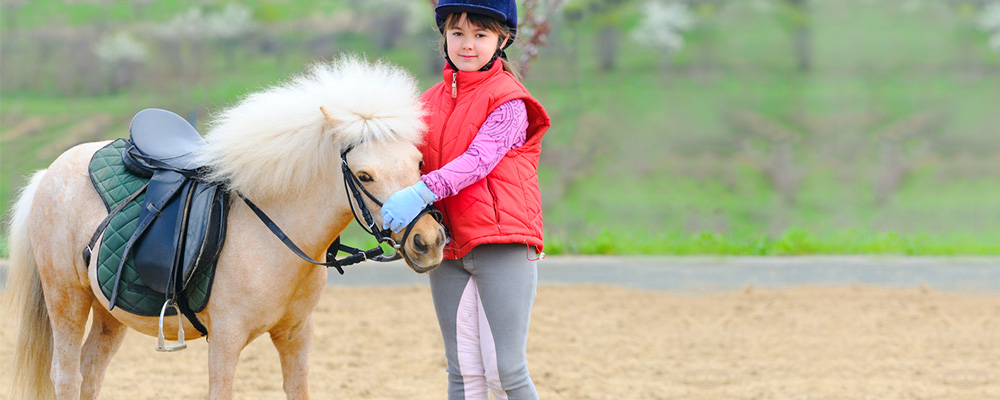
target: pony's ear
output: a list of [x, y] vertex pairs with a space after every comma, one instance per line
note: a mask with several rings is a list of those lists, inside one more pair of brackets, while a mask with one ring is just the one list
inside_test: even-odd
[[334, 128], [341, 122], [337, 120], [322, 104], [319, 108], [323, 115], [329, 128]]

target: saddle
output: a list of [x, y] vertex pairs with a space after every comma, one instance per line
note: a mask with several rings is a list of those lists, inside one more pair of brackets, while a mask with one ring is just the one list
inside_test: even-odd
[[206, 143], [196, 130], [183, 118], [169, 111], [158, 109], [146, 109], [135, 115], [130, 126], [130, 143], [122, 154], [123, 165], [133, 174], [150, 179], [140, 213], [136, 230], [125, 246], [124, 258], [134, 254], [137, 271], [141, 279], [153, 290], [165, 294], [169, 300], [185, 289], [194, 273], [215, 261], [224, 242], [226, 217], [230, 203], [228, 192], [216, 184], [198, 180], [202, 165], [194, 161], [194, 152]]
[[[127, 262], [148, 290], [162, 295], [165, 301], [160, 309], [160, 350], [169, 351], [183, 349], [183, 328], [179, 329], [179, 346], [163, 346], [162, 322], [169, 306], [184, 314], [202, 334], [207, 335], [207, 330], [198, 320], [185, 295], [191, 281], [198, 273], [214, 266], [224, 242], [230, 198], [227, 190], [216, 183], [209, 183], [202, 179], [203, 167], [195, 158], [195, 151], [206, 143], [195, 129], [183, 118], [169, 111], [158, 109], [146, 109], [135, 115], [130, 126], [130, 139], [125, 141], [121, 154], [121, 163], [129, 173], [148, 182], [144, 187], [119, 204], [102, 223], [84, 254], [88, 262], [91, 249], [112, 218], [129, 203], [141, 202], [135, 229], [124, 243], [124, 249], [112, 279], [109, 301], [111, 310], [116, 306], [124, 270]], [[144, 198], [137, 197], [145, 190]]]

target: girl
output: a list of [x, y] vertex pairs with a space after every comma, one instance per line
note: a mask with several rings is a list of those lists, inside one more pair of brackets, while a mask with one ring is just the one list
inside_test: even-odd
[[441, 0], [435, 10], [445, 60], [444, 79], [422, 95], [429, 131], [421, 148], [424, 174], [417, 184], [393, 194], [382, 207], [383, 227], [401, 231], [427, 204], [434, 203], [442, 211], [449, 236], [442, 265], [430, 273], [430, 285], [446, 351], [449, 399], [488, 399], [490, 390], [496, 399], [537, 399], [537, 394], [528, 372], [526, 358], [527, 333], [537, 281], [536, 257], [542, 249], [542, 218], [537, 169], [543, 135], [550, 126], [548, 114], [520, 83], [503, 50], [513, 42], [517, 24], [516, 3], [512, 0]]

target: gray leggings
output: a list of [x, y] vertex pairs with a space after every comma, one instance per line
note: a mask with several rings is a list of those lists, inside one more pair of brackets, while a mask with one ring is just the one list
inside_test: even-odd
[[434, 303], [444, 342], [449, 380], [449, 399], [488, 399], [490, 390], [496, 399], [538, 399], [537, 394], [527, 368], [526, 347], [530, 315], [537, 284], [537, 262], [527, 260], [528, 248], [523, 244], [488, 244], [477, 246], [460, 260], [446, 260], [430, 274], [430, 285]]

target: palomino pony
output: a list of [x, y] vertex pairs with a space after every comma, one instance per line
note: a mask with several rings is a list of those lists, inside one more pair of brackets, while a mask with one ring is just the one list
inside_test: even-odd
[[[425, 129], [414, 79], [400, 68], [348, 57], [329, 64], [320, 64], [287, 84], [250, 95], [215, 119], [199, 155], [211, 172], [210, 178], [251, 199], [272, 218], [307, 255], [317, 260], [355, 217], [341, 168], [341, 150], [351, 149], [347, 161], [365, 189], [381, 200], [418, 180], [421, 156], [416, 147]], [[66, 151], [46, 169], [35, 174], [16, 202], [10, 228], [11, 277], [7, 285], [21, 322], [15, 359], [17, 398], [97, 399], [108, 362], [122, 343], [127, 327], [156, 337], [159, 318], [132, 315], [117, 307], [112, 311], [96, 280], [97, 256], [87, 266], [80, 253], [107, 212], [88, 177], [88, 161], [105, 143], [86, 143]], [[283, 386], [288, 398], [308, 399], [308, 356], [313, 334], [313, 312], [327, 280], [327, 269], [304, 262], [283, 245], [246, 205], [236, 200], [229, 213], [227, 239], [219, 256], [210, 302], [197, 316], [209, 330], [210, 398], [230, 399], [238, 356], [245, 346], [260, 335], [268, 332], [279, 354], [283, 375]], [[424, 273], [441, 262], [446, 233], [429, 214], [418, 219], [402, 248], [413, 270]], [[167, 339], [177, 339], [177, 318], [163, 321]], [[201, 337], [188, 320], [183, 320], [184, 336]], [[381, 224], [378, 205], [365, 199], [377, 225]], [[93, 321], [87, 341], [82, 343], [89, 314]], [[401, 243], [403, 235], [394, 233], [392, 238]]]

